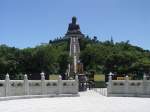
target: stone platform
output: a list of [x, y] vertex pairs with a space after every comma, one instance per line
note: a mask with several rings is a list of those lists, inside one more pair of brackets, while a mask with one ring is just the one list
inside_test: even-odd
[[60, 97], [48, 98], [44, 98], [24, 99], [16, 100], [4, 101], [0, 101], [0, 112], [62, 112], [60, 111], [67, 112], [149, 112], [150, 98], [146, 98], [128, 97], [107, 97], [102, 95], [98, 92], [96, 92], [93, 90], [89, 90], [86, 92], [80, 92], [80, 97]]

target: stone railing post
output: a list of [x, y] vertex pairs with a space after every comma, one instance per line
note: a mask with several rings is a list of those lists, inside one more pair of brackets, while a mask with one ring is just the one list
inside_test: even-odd
[[126, 75], [125, 80], [125, 86], [124, 84], [125, 89], [123, 90], [125, 90], [125, 94], [128, 94], [129, 83], [129, 79], [128, 75]]
[[111, 95], [112, 91], [112, 77], [113, 76], [109, 75], [108, 84], [107, 90], [108, 88], [107, 92], [108, 90], [108, 97], [110, 93]]
[[62, 92], [63, 87], [62, 89], [63, 86], [62, 83], [62, 79], [61, 75], [59, 75], [58, 84], [58, 94], [61, 94]]
[[79, 82], [78, 75], [76, 75], [75, 78], [75, 82], [76, 86], [75, 84], [76, 88], [76, 92], [78, 93], [79, 89]]
[[46, 88], [45, 79], [45, 75], [43, 71], [41, 74], [41, 91], [42, 95], [46, 94]]
[[143, 88], [142, 88], [144, 96], [146, 94], [147, 94], [146, 90], [147, 92], [147, 79], [146, 74], [144, 74], [143, 79]]
[[29, 83], [28, 78], [26, 73], [24, 76], [24, 93], [25, 95], [29, 95]]
[[8, 72], [6, 75], [5, 82], [5, 96], [9, 96], [11, 91], [10, 90], [10, 80]]

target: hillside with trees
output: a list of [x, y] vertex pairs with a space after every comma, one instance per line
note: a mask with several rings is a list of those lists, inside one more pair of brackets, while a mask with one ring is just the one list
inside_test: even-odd
[[93, 70], [97, 72], [98, 73], [102, 73], [107, 74], [110, 72], [112, 72], [118, 74], [135, 74], [141, 76], [145, 73], [150, 73], [150, 51], [142, 49], [142, 48], [135, 46], [132, 45], [128, 42], [130, 41], [114, 43], [112, 39], [109, 41], [102, 42], [97, 40], [97, 37], [95, 37], [92, 39], [91, 39], [88, 37], [87, 37], [83, 39], [80, 39], [81, 53], [81, 57], [83, 64], [84, 62], [84, 67], [86, 71]]
[[28, 74], [30, 79], [30, 73], [32, 76], [32, 78], [37, 79], [36, 77], [40, 77], [39, 72], [40, 74], [43, 70], [47, 75], [50, 74], [56, 74], [65, 73], [69, 62], [69, 52], [68, 54], [69, 49], [68, 44], [69, 46], [69, 39], [60, 39], [58, 40], [50, 41], [49, 44], [45, 44], [37, 46], [34, 48], [30, 48], [20, 49], [12, 47], [9, 47], [5, 45], [1, 45], [0, 48], [0, 79], [4, 79], [5, 78], [5, 74], [8, 73], [10, 74], [10, 78], [13, 79], [19, 79], [23, 78], [23, 74]]
[[[0, 45], [0, 79], [4, 79], [6, 73], [9, 73], [11, 79], [22, 79], [24, 74], [31, 74], [32, 77], [36, 77], [41, 71], [44, 71], [47, 75], [50, 74], [61, 74], [65, 73], [68, 65], [68, 63], [70, 63], [72, 59], [69, 55], [69, 39], [61, 38], [60, 39], [50, 40], [48, 44], [44, 44], [31, 48], [19, 49], [14, 47], [10, 47], [6, 45]], [[129, 41], [123, 42], [114, 43], [113, 40], [102, 42], [98, 40], [97, 41], [97, 37], [89, 38], [88, 36], [85, 38], [79, 39], [80, 47], [81, 51], [80, 58], [84, 66], [84, 70], [88, 72], [88, 71], [93, 70], [97, 73], [100, 73], [107, 74], [111, 72], [118, 74], [136, 74], [142, 77], [143, 73], [150, 73], [150, 51], [141, 48], [130, 44]], [[29, 76], [30, 79], [30, 75]]]

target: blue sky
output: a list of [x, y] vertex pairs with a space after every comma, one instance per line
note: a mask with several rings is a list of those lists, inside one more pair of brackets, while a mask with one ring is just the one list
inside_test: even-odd
[[76, 16], [80, 25], [81, 31], [85, 34], [91, 36], [97, 36], [100, 41], [110, 40], [111, 36], [112, 36], [115, 42], [122, 41], [130, 40], [130, 44], [137, 45], [145, 49], [150, 49], [150, 0], [0, 0], [0, 44], [6, 44], [10, 46], [14, 46], [20, 48], [33, 47], [41, 43], [45, 43], [52, 39], [60, 36], [64, 36], [67, 30], [68, 24], [71, 20], [71, 16]]

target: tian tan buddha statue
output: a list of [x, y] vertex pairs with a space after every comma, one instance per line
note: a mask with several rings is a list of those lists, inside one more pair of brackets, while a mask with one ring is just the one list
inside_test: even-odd
[[67, 35], [70, 34], [82, 34], [80, 30], [80, 27], [77, 23], [76, 25], [77, 18], [76, 17], [72, 17], [72, 23], [69, 24], [68, 28]]

